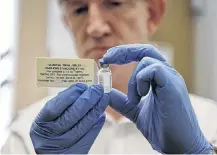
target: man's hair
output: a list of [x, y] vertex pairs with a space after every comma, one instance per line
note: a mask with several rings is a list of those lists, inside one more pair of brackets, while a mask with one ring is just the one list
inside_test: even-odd
[[64, 0], [57, 0], [58, 4], [61, 5], [63, 1]]

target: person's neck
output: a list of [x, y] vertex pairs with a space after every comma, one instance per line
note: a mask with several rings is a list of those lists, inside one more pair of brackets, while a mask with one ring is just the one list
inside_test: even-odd
[[[132, 73], [133, 69], [134, 70], [136, 63], [129, 63], [131, 64], [121, 65], [113, 65], [109, 68], [112, 70], [112, 87], [122, 92], [123, 93], [127, 94], [128, 82]], [[106, 110], [106, 112], [112, 116], [115, 120], [119, 120], [123, 117], [122, 115], [118, 113], [110, 107], [109, 106]]]

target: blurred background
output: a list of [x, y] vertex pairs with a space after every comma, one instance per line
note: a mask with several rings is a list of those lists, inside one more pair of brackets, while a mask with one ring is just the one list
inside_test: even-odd
[[[59, 10], [54, 0], [1, 0], [0, 3], [0, 138], [0, 148], [7, 136], [7, 127], [20, 110], [34, 103], [50, 94], [53, 90], [45, 88], [36, 88], [36, 73], [35, 58], [47, 56], [58, 57], [75, 57], [74, 46], [67, 32], [59, 19]], [[217, 0], [167, 0], [167, 7], [166, 14], [158, 30], [151, 39], [152, 42], [161, 48], [165, 55], [172, 64], [183, 76], [186, 82], [189, 92], [207, 98], [217, 101], [217, 69], [214, 67], [217, 66], [217, 39], [217, 33], [216, 29], [217, 21]]]

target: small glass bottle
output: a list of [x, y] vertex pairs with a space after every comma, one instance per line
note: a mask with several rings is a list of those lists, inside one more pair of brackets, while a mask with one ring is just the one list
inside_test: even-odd
[[99, 64], [100, 66], [100, 70], [98, 72], [98, 84], [101, 84], [104, 88], [104, 93], [109, 93], [111, 91], [112, 87], [112, 73], [110, 69], [109, 68], [109, 64]]

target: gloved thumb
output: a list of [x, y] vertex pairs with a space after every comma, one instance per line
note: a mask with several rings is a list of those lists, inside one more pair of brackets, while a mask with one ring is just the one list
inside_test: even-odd
[[125, 94], [121, 92], [116, 89], [111, 89], [113, 90], [109, 93], [110, 99], [110, 104], [109, 102], [110, 107], [111, 107], [116, 111], [123, 115], [124, 116], [128, 118], [132, 121], [135, 122], [134, 117], [135, 119], [137, 108], [136, 110], [136, 105], [133, 104], [129, 102], [127, 95], [125, 95]]

